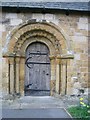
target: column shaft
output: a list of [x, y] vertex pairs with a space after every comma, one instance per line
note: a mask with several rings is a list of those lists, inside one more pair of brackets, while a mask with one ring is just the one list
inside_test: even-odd
[[64, 62], [66, 61], [62, 62], [61, 67], [61, 95], [65, 95], [67, 90], [67, 89], [66, 85], [67, 87], [66, 79], [66, 62]]
[[20, 79], [20, 67], [19, 69], [20, 65], [20, 58], [16, 58], [16, 93], [19, 93], [20, 91], [20, 87], [19, 89], [20, 84], [19, 81], [20, 83], [19, 77]]
[[63, 68], [63, 92], [65, 95], [66, 89], [66, 65], [64, 63]]
[[50, 57], [51, 69], [51, 79], [50, 84], [51, 96], [54, 94], [55, 90], [55, 79], [56, 81], [55, 72], [56, 72], [55, 65], [55, 57]]
[[12, 57], [9, 59], [10, 63], [10, 94], [14, 94], [14, 58]]
[[61, 75], [60, 71], [61, 73], [60, 68], [60, 59], [56, 59], [56, 93], [60, 94], [60, 84], [61, 78], [60, 80], [61, 76]]
[[20, 88], [20, 94], [23, 95], [24, 95], [24, 87], [25, 75], [25, 58], [20, 58], [20, 86], [19, 84]]

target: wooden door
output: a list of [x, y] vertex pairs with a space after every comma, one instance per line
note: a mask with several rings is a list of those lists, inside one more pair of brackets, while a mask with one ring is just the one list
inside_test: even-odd
[[37, 42], [39, 43], [34, 43], [29, 46], [26, 51], [26, 73], [25, 77], [26, 75], [25, 80], [25, 95], [50, 95], [50, 66], [49, 51], [48, 47], [44, 44]]

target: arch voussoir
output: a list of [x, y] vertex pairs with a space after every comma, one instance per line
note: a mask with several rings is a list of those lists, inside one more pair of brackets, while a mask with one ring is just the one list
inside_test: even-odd
[[[12, 34], [12, 36], [10, 40], [8, 47], [7, 45], [8, 49], [8, 52], [14, 52], [14, 49], [16, 45], [16, 43], [19, 43], [19, 40], [22, 39], [24, 41], [27, 39], [32, 36], [33, 37], [34, 35], [35, 37], [34, 33], [35, 34], [37, 35], [35, 36], [42, 36], [46, 37], [46, 38], [51, 40], [53, 43], [56, 48], [57, 46], [58, 51], [60, 49], [58, 48], [65, 49], [69, 49], [66, 47], [68, 47], [65, 39], [61, 32], [59, 30], [52, 26], [47, 23], [48, 24], [39, 23], [35, 24], [37, 23], [33, 24], [28, 24], [25, 26], [20, 28], [20, 30], [19, 28], [17, 32], [13, 32], [16, 34]], [[33, 36], [30, 34], [32, 34], [32, 32], [33, 32]], [[23, 43], [22, 41], [21, 43]]]

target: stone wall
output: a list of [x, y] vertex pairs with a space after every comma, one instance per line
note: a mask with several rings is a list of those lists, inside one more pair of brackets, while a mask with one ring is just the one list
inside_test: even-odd
[[[55, 24], [61, 28], [68, 37], [69, 35], [69, 41], [71, 41], [67, 43], [72, 49], [72, 51], [70, 51], [66, 50], [70, 53], [71, 52], [73, 52], [74, 56], [74, 59], [70, 60], [67, 60], [67, 72], [68, 70], [67, 77], [67, 94], [78, 94], [79, 91], [77, 90], [81, 88], [81, 90], [87, 90], [84, 88], [87, 88], [88, 84], [88, 16], [82, 13], [73, 13], [73, 12], [68, 16], [63, 13], [49, 14], [31, 13], [13, 13], [3, 12], [2, 15], [2, 17], [0, 17], [0, 21], [2, 24], [0, 23], [0, 36], [2, 33], [2, 43], [0, 41], [0, 45], [2, 44], [2, 52], [5, 51], [7, 51], [5, 45], [6, 47], [7, 42], [6, 40], [8, 35], [10, 31], [20, 24], [21, 24], [29, 19], [34, 19], [41, 20], [43, 19], [51, 22]], [[5, 58], [2, 58], [2, 72], [3, 70], [2, 78], [3, 92], [8, 93], [6, 92], [8, 89], [8, 66], [7, 62]], [[1, 66], [0, 68], [1, 70]]]

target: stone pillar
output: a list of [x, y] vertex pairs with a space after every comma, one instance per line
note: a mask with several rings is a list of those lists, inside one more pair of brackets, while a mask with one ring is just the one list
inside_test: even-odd
[[[73, 94], [73, 86], [75, 81], [73, 79], [73, 75], [76, 77], [77, 77], [77, 74], [74, 70], [73, 61], [73, 59], [67, 59], [67, 95], [69, 95]], [[76, 79], [78, 78], [74, 78]], [[76, 80], [76, 81], [77, 81], [78, 80]], [[77, 85], [77, 87], [78, 87], [78, 86]], [[75, 75], [76, 75], [76, 76], [75, 76]]]
[[64, 60], [62, 60], [61, 67], [61, 93], [59, 94], [64, 95], [67, 93], [67, 75], [66, 71], [67, 73], [66, 66], [66, 61]]
[[60, 63], [60, 58], [57, 58], [56, 61], [56, 93], [60, 94], [60, 84], [61, 78], [60, 80], [61, 76]]
[[50, 56], [51, 69], [51, 75], [50, 88], [51, 92], [50, 90], [51, 93], [50, 93], [52, 97], [55, 91], [55, 80], [56, 82], [55, 74], [56, 70], [55, 69], [55, 57], [54, 56]]
[[10, 75], [9, 73], [10, 77], [9, 75], [10, 79], [10, 94], [14, 94], [14, 79], [15, 75], [14, 77], [15, 73], [14, 75], [15, 71], [14, 72], [15, 68], [14, 70], [14, 64], [15, 60], [14, 62], [14, 57], [10, 57], [9, 59], [10, 69]]
[[19, 87], [20, 85], [19, 83], [20, 79], [19, 81], [20, 74], [19, 76], [20, 72], [20, 58], [18, 57], [17, 56], [15, 60], [16, 62], [16, 93], [19, 93], [20, 91]]
[[23, 97], [24, 93], [24, 87], [25, 75], [25, 57], [21, 57], [20, 60], [20, 93]]
[[10, 94], [10, 62], [9, 58], [7, 58], [8, 62], [8, 94]]
[[[2, 74], [1, 73], [0, 75], [2, 75], [2, 80], [1, 78], [0, 80], [1, 80], [0, 84], [0, 88], [2, 85], [3, 89], [4, 90], [0, 89], [2, 90], [2, 94], [4, 95], [8, 95], [6, 94], [10, 93], [8, 88], [10, 87], [8, 87], [9, 79], [8, 69], [9, 67], [9, 62], [7, 57], [5, 58], [6, 57], [2, 58], [2, 65], [1, 67], [0, 65], [0, 72], [2, 72]], [[2, 69], [1, 68], [2, 67]]]

